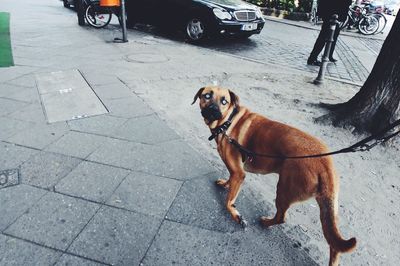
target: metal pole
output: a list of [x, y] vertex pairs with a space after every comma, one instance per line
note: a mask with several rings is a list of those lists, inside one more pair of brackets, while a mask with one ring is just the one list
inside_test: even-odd
[[329, 61], [328, 57], [329, 57], [330, 52], [332, 44], [334, 40], [334, 35], [336, 28], [338, 25], [338, 15], [334, 14], [331, 19], [330, 22], [330, 29], [328, 37], [327, 37], [324, 51], [322, 59], [322, 63], [317, 77], [314, 81], [313, 83], [317, 85], [319, 85], [323, 83], [327, 65]]
[[80, 26], [84, 26], [85, 24], [84, 13], [85, 13], [83, 0], [76, 0], [75, 5], [78, 18], [78, 23]]
[[122, 39], [118, 38], [115, 38], [113, 42], [122, 43], [128, 42], [127, 37], [126, 19], [126, 15], [125, 0], [121, 0], [121, 19], [122, 35]]

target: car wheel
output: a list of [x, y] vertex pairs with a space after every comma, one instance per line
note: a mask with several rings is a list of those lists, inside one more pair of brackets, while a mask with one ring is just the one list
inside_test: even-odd
[[69, 8], [70, 6], [70, 5], [67, 0], [63, 0], [63, 3], [64, 7]]
[[185, 34], [188, 39], [188, 41], [196, 43], [201, 41], [205, 39], [206, 33], [206, 29], [205, 24], [203, 20], [198, 18], [190, 18], [186, 24]]

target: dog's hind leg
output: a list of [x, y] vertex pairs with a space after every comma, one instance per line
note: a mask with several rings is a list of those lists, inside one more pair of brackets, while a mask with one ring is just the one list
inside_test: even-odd
[[298, 185], [292, 186], [294, 185], [289, 182], [294, 178], [290, 178], [290, 173], [281, 172], [277, 186], [276, 198], [275, 203], [277, 211], [275, 217], [271, 219], [264, 216], [263, 215], [260, 219], [261, 224], [267, 227], [277, 224], [280, 224], [285, 222], [286, 213], [289, 207], [294, 203], [300, 200], [300, 196], [298, 191]]
[[275, 217], [271, 219], [264, 216], [260, 217], [260, 221], [263, 226], [268, 227], [276, 224], [280, 224], [285, 222], [285, 217], [286, 213], [292, 202], [291, 200], [286, 197], [281, 190], [278, 186], [277, 192], [276, 203], [276, 207], [277, 211]]

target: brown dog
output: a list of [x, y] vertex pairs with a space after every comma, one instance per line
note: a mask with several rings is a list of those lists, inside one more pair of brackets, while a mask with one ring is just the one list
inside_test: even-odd
[[333, 162], [330, 156], [314, 158], [298, 159], [270, 158], [255, 156], [249, 160], [238, 148], [229, 142], [229, 137], [235, 140], [248, 150], [261, 154], [275, 155], [279, 157], [286, 156], [299, 156], [324, 153], [328, 152], [327, 147], [316, 138], [297, 129], [266, 118], [258, 114], [250, 112], [247, 108], [240, 106], [238, 97], [229, 90], [214, 86], [201, 88], [194, 97], [193, 105], [200, 97], [200, 109], [205, 122], [209, 127], [212, 133], [210, 139], [215, 138], [218, 151], [230, 174], [228, 180], [220, 179], [215, 182], [220, 186], [229, 189], [226, 202], [226, 207], [235, 221], [245, 226], [245, 222], [234, 205], [241, 186], [245, 178], [245, 171], [262, 174], [279, 173], [279, 180], [277, 185], [276, 204], [277, 211], [274, 218], [261, 217], [261, 223], [267, 227], [284, 222], [286, 212], [292, 203], [306, 200], [315, 196], [320, 208], [320, 217], [324, 235], [330, 247], [330, 260], [329, 265], [338, 265], [340, 252], [351, 252], [356, 247], [356, 239], [343, 240], [337, 228], [337, 212], [339, 181], [335, 173]]

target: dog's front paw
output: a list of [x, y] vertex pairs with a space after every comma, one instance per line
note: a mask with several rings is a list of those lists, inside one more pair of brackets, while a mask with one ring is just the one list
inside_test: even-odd
[[228, 180], [224, 179], [219, 179], [216, 181], [216, 185], [221, 186], [219, 187], [225, 188], [225, 189], [229, 187], [229, 185]]
[[246, 229], [248, 225], [248, 222], [240, 215], [239, 217], [238, 215], [239, 223], [242, 227], [244, 229]]

